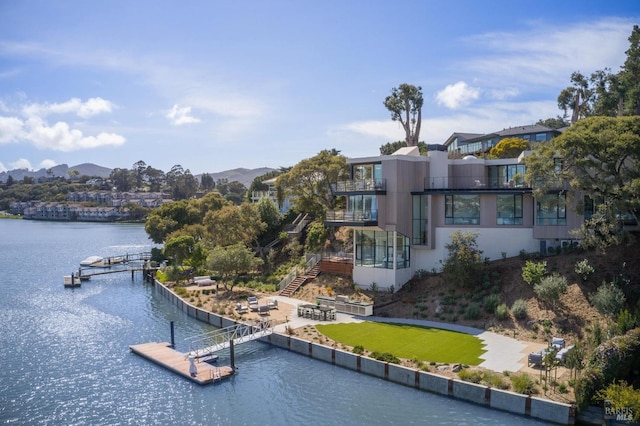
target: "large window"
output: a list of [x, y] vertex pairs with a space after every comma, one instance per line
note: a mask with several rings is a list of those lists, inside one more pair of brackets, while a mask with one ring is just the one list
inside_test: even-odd
[[355, 220], [359, 221], [362, 220], [377, 220], [377, 197], [374, 195], [356, 195], [352, 196], [349, 196], [349, 201], [348, 210]]
[[547, 194], [538, 199], [537, 204], [537, 217], [536, 215], [537, 225], [566, 225], [566, 196], [562, 193], [557, 194]]
[[396, 239], [395, 243], [397, 249], [396, 256], [394, 256], [394, 232], [357, 230], [355, 235], [356, 241], [356, 266], [364, 266], [389, 269], [393, 269], [395, 264], [395, 269], [408, 268], [410, 265], [410, 239], [400, 234], [396, 234]]
[[445, 224], [470, 224], [477, 225], [480, 221], [480, 200], [479, 195], [445, 195]]
[[353, 180], [358, 181], [378, 183], [382, 181], [382, 164], [359, 164], [353, 166]]
[[524, 177], [526, 170], [525, 165], [521, 164], [493, 166], [488, 168], [489, 178], [489, 185], [493, 188], [499, 188], [520, 187], [524, 185]]
[[522, 225], [523, 221], [523, 196], [520, 194], [504, 194], [502, 195], [497, 195], [497, 225]]
[[428, 202], [427, 195], [414, 195], [413, 199], [412, 216], [413, 220], [412, 235], [412, 244], [417, 245], [426, 245], [428, 240], [427, 238], [428, 234], [428, 220], [427, 216], [428, 208], [427, 204]]

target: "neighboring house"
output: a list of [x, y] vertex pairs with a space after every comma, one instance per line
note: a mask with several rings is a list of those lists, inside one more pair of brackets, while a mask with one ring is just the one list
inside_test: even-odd
[[548, 127], [536, 124], [512, 127], [488, 134], [464, 133], [453, 133], [443, 144], [451, 154], [462, 156], [471, 154], [476, 155], [489, 152], [499, 141], [505, 138], [520, 138], [532, 142], [545, 142], [562, 133], [560, 130], [556, 130]]
[[461, 159], [449, 159], [446, 146], [441, 145], [429, 151], [427, 156], [420, 156], [417, 146], [402, 148], [391, 155], [347, 159], [351, 169], [351, 179], [337, 184], [335, 188], [336, 196], [346, 196], [347, 209], [327, 212], [326, 226], [345, 226], [354, 229], [353, 281], [362, 288], [369, 288], [373, 282], [378, 288], [397, 291], [420, 270], [440, 270], [448, 254], [445, 245], [449, 243], [451, 233], [458, 231], [478, 233], [477, 244], [489, 259], [516, 256], [522, 251], [546, 253], [549, 248], [572, 244], [574, 237], [570, 231], [579, 227], [583, 220], [582, 216], [576, 214], [571, 201], [566, 199], [563, 191], [555, 191], [538, 200], [533, 198], [533, 189], [526, 186], [522, 178], [525, 172], [524, 153], [518, 158], [487, 160], [468, 155]]
[[265, 180], [261, 183], [267, 185], [268, 189], [263, 191], [252, 191], [250, 199], [253, 203], [257, 202], [261, 199], [267, 197], [272, 200], [279, 209], [280, 213], [284, 215], [290, 210], [291, 206], [291, 196], [286, 196], [281, 205], [278, 203], [277, 194], [276, 183], [277, 177]]

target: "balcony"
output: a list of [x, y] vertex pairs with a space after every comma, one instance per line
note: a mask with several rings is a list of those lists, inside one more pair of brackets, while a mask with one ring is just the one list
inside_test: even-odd
[[531, 192], [532, 188], [526, 184], [522, 178], [513, 179], [506, 181], [500, 178], [488, 178], [484, 176], [465, 176], [461, 177], [435, 177], [425, 178], [424, 186], [425, 192], [440, 192], [444, 193], [461, 191], [494, 192]]
[[343, 195], [357, 193], [365, 193], [386, 194], [386, 181], [383, 179], [368, 179], [366, 180], [350, 180], [337, 182], [337, 184], [333, 185], [333, 189], [336, 195]]
[[329, 210], [326, 215], [325, 222], [325, 226], [377, 226], [377, 209], [371, 209], [369, 210]]

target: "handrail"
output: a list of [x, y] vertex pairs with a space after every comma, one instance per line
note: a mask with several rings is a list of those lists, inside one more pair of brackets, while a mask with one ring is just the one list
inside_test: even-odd
[[185, 355], [185, 357], [191, 355], [197, 358], [209, 355], [214, 352], [226, 348], [231, 340], [241, 343], [269, 335], [272, 333], [274, 324], [269, 320], [265, 320], [261, 323], [264, 327], [257, 327], [246, 324], [238, 324], [209, 332], [185, 338], [185, 341], [190, 349]]
[[298, 266], [296, 266], [292, 268], [292, 269], [279, 283], [277, 286], [278, 291], [279, 291], [285, 288], [298, 277]]

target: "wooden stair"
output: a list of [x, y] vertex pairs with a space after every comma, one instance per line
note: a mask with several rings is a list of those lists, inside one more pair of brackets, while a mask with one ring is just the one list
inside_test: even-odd
[[286, 287], [278, 294], [286, 297], [291, 297], [294, 292], [302, 286], [306, 282], [315, 278], [319, 275], [320, 271], [320, 266], [321, 265], [317, 264], [303, 275], [298, 276]]

